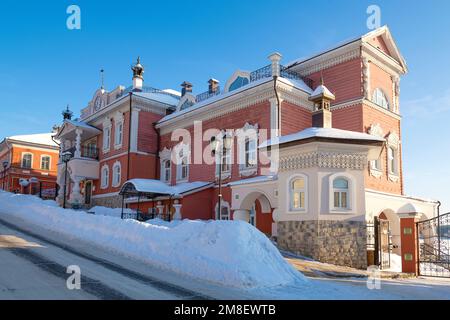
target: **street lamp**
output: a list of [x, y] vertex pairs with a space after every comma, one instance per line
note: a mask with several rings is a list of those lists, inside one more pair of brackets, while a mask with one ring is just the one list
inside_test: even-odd
[[61, 159], [65, 165], [64, 183], [63, 202], [63, 207], [65, 210], [66, 206], [66, 195], [67, 177], [67, 164], [70, 160], [72, 157], [72, 153], [68, 151], [61, 153]]
[[3, 171], [2, 178], [3, 176], [2, 186], [2, 190], [5, 190], [5, 185], [6, 175], [6, 171], [9, 164], [10, 163], [6, 160], [2, 162], [3, 167]]
[[219, 161], [219, 174], [218, 185], [219, 183], [218, 190], [218, 217], [220, 220], [221, 216], [222, 191], [222, 181], [223, 159], [224, 151], [227, 152], [231, 149], [233, 139], [228, 133], [224, 133], [220, 142], [214, 135], [211, 139], [211, 145], [212, 155], [214, 156], [218, 155]]

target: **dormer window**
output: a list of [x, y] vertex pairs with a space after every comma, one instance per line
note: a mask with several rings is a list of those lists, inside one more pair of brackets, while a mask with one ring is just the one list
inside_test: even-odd
[[241, 76], [237, 77], [235, 81], [230, 85], [229, 90], [230, 91], [236, 90], [237, 89], [248, 84], [249, 83], [249, 79], [244, 77], [239, 77]]
[[376, 88], [373, 93], [372, 98], [372, 102], [388, 110], [390, 109], [389, 105], [389, 101], [382, 89], [378, 88]]

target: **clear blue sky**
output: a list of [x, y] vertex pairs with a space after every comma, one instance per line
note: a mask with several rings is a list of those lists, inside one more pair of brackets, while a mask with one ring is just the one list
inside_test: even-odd
[[[127, 85], [131, 83], [130, 65], [139, 54], [146, 68], [145, 83], [153, 87], [178, 89], [181, 82], [186, 79], [194, 84], [194, 92], [206, 91], [208, 77], [215, 77], [224, 83], [236, 68], [252, 70], [267, 64], [267, 55], [275, 50], [282, 53], [284, 62], [309, 55], [347, 39], [366, 32], [366, 7], [371, 4], [380, 5], [382, 12], [382, 24], [388, 24], [411, 70], [401, 83], [401, 106], [403, 118], [403, 152], [406, 194], [442, 199], [445, 211], [450, 211], [450, 84], [450, 43], [448, 33], [450, 29], [450, 2], [446, 0], [422, 1], [381, 1], [347, 0], [283, 1], [277, 0], [241, 1], [111, 1], [59, 0], [55, 1], [3, 1], [0, 13], [0, 92], [1, 96], [0, 117], [0, 137], [18, 134], [45, 132], [61, 120], [60, 112], [68, 102], [76, 113], [88, 103], [99, 84], [99, 70], [104, 67], [106, 88], [111, 89], [120, 84]], [[82, 15], [81, 30], [73, 31], [66, 29], [66, 8], [72, 3], [80, 6]]]

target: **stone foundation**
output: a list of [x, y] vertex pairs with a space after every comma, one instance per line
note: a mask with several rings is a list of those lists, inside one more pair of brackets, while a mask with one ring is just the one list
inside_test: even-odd
[[322, 262], [362, 269], [367, 269], [367, 251], [366, 226], [365, 222], [353, 221], [281, 221], [277, 223], [278, 231], [278, 244], [281, 249], [287, 250], [297, 254], [307, 256]]
[[122, 197], [118, 195], [113, 196], [98, 198], [92, 198], [91, 205], [91, 207], [97, 206], [101, 206], [113, 208], [121, 208], [122, 206]]

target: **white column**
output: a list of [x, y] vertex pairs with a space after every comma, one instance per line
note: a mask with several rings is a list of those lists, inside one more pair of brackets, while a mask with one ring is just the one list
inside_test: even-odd
[[80, 158], [81, 156], [81, 139], [82, 129], [77, 128], [75, 132], [76, 132], [76, 136], [75, 147], [76, 148], [74, 156], [76, 158]]
[[173, 218], [175, 220], [180, 220], [182, 219], [181, 210], [182, 204], [179, 204], [178, 200], [175, 200], [173, 206], [175, 210], [175, 212]]
[[271, 60], [272, 66], [272, 76], [280, 76], [280, 61], [282, 57], [282, 56], [280, 53], [276, 52], [274, 53], [273, 53], [267, 57]]
[[238, 220], [248, 222], [250, 221], [250, 211], [248, 210], [242, 209], [238, 209], [240, 210], [235, 210], [233, 216], [233, 220]]
[[[280, 132], [281, 128], [279, 128], [280, 124], [280, 120], [279, 117], [280, 117], [278, 105], [278, 99], [274, 97], [269, 99], [270, 105], [270, 119], [271, 133], [275, 135], [276, 136], [280, 136]], [[283, 100], [282, 98], [279, 102], [281, 106], [281, 104]]]
[[77, 204], [81, 205], [82, 203], [82, 197], [80, 187], [80, 183], [82, 179], [79, 177], [75, 177], [71, 179], [73, 180], [73, 186], [71, 194], [69, 199], [71, 204]]
[[130, 148], [130, 152], [137, 152], [138, 150], [138, 135], [139, 115], [140, 109], [134, 108], [133, 107], [131, 114], [131, 127]]
[[163, 214], [164, 205], [159, 201], [158, 201], [156, 206], [157, 210], [157, 214]]

